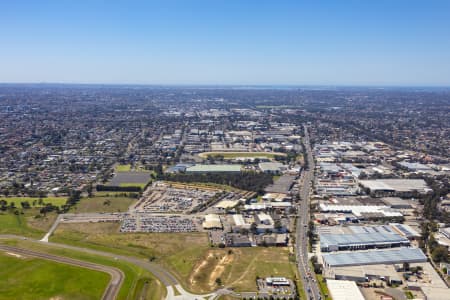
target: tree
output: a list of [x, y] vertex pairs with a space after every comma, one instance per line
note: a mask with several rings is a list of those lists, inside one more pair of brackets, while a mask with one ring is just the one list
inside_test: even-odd
[[432, 257], [433, 261], [437, 263], [442, 262], [448, 262], [448, 256], [449, 254], [447, 248], [443, 246], [438, 246], [432, 250]]
[[27, 201], [22, 201], [21, 204], [22, 208], [25, 209], [29, 209], [31, 207], [29, 202]]
[[91, 183], [87, 186], [87, 191], [89, 199], [91, 196], [92, 198], [93, 187], [92, 183]]
[[281, 231], [282, 227], [282, 224], [280, 220], [276, 220], [274, 224], [274, 226], [277, 231]]
[[217, 277], [215, 281], [218, 286], [221, 286], [222, 285], [222, 281], [220, 277], [218, 277], [218, 279]]
[[407, 272], [408, 271], [410, 270], [410, 264], [408, 262], [404, 262], [403, 265], [403, 271]]

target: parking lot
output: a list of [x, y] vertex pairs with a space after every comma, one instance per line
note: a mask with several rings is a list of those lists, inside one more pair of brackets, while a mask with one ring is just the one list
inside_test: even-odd
[[267, 297], [287, 299], [291, 299], [289, 298], [295, 299], [296, 292], [296, 288], [294, 283], [290, 279], [282, 278], [289, 284], [283, 285], [279, 285], [275, 284], [271, 285], [267, 283], [266, 279], [258, 279], [257, 281], [257, 285], [259, 294], [264, 296]]
[[225, 192], [219, 189], [195, 187], [185, 185], [168, 183], [160, 181], [157, 181], [152, 184], [144, 193], [140, 200], [130, 210], [135, 212], [158, 213], [190, 213], [195, 208], [207, 204], [212, 200], [241, 198], [240, 194], [232, 192]]
[[150, 181], [150, 172], [141, 171], [137, 172], [127, 171], [129, 172], [117, 172], [112, 179], [108, 185], [113, 186], [120, 186], [124, 184], [145, 184]]
[[195, 232], [199, 230], [199, 221], [197, 218], [178, 215], [158, 215], [143, 213], [136, 213], [132, 214], [127, 214], [124, 218], [120, 230], [122, 232]]

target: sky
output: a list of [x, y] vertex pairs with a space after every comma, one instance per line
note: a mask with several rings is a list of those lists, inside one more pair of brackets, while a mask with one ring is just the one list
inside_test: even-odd
[[0, 82], [97, 83], [130, 84], [297, 85], [450, 86], [450, 1], [444, 0], [366, 0], [305, 1], [225, 0], [164, 0], [158, 1], [110, 0], [6, 1], [0, 1]]

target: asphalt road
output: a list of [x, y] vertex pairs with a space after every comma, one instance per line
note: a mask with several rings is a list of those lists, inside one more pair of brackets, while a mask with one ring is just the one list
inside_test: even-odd
[[303, 171], [299, 180], [300, 188], [300, 200], [297, 206], [298, 214], [296, 233], [297, 264], [302, 281], [303, 287], [309, 299], [320, 300], [321, 296], [319, 287], [315, 279], [314, 273], [309, 266], [308, 259], [308, 226], [310, 219], [310, 204], [309, 200], [311, 184], [314, 177], [314, 165], [307, 127], [305, 125], [304, 130], [305, 136], [304, 143], [306, 151], [309, 168]]
[[3, 245], [0, 245], [0, 250], [3, 251], [13, 253], [30, 257], [34, 257], [38, 258], [71, 265], [89, 269], [103, 272], [107, 273], [112, 277], [108, 284], [101, 299], [106, 300], [111, 300], [116, 299], [117, 296], [125, 277], [122, 271], [116, 268], [92, 263], [59, 256], [49, 254], [40, 252], [37, 252], [21, 248]]

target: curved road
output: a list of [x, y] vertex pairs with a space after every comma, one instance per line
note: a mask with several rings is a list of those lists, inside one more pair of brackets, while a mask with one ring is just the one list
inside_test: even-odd
[[0, 250], [3, 251], [13, 253], [30, 257], [34, 257], [47, 260], [89, 269], [102, 272], [107, 273], [111, 276], [111, 280], [110, 280], [106, 289], [105, 290], [101, 299], [104, 300], [111, 300], [116, 299], [117, 296], [125, 277], [122, 271], [116, 268], [92, 263], [54, 255], [40, 252], [37, 252], [21, 248], [3, 245], [0, 245]]
[[136, 265], [152, 273], [160, 282], [164, 284], [167, 290], [167, 300], [177, 299], [190, 300], [194, 300], [214, 298], [217, 293], [213, 293], [201, 295], [192, 294], [185, 290], [173, 275], [162, 267], [154, 263], [142, 259], [121, 255], [117, 255], [113, 253], [86, 248], [51, 242], [45, 242], [25, 237], [14, 235], [0, 235], [0, 239], [19, 239], [23, 240], [25, 239], [32, 242], [56, 248], [67, 249], [89, 254], [96, 255], [123, 261]]

